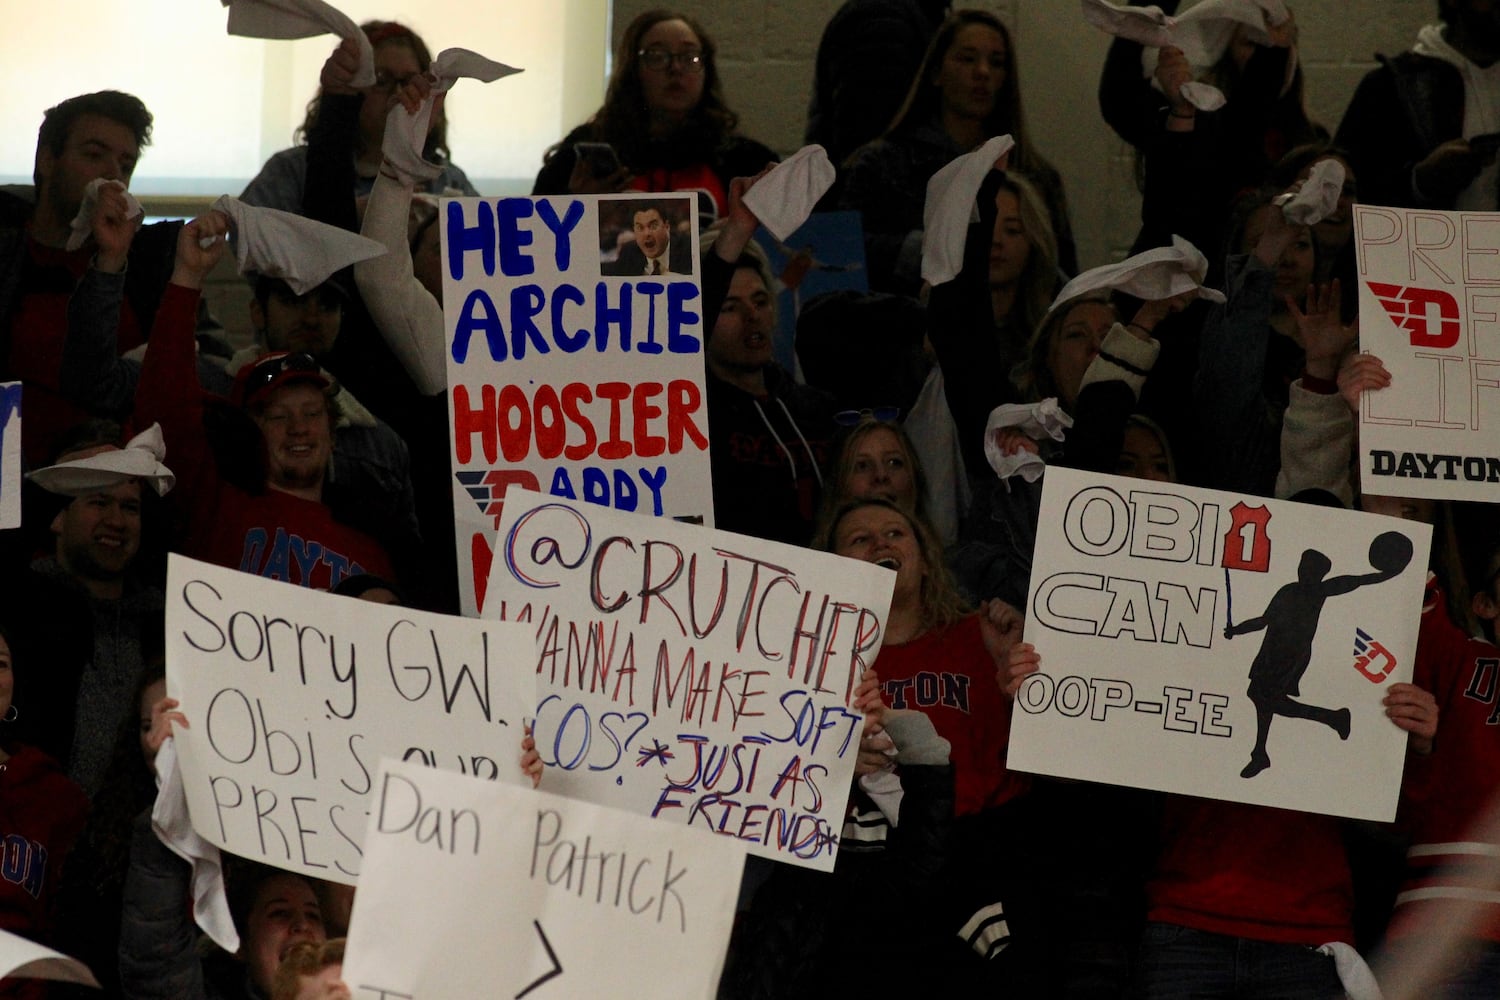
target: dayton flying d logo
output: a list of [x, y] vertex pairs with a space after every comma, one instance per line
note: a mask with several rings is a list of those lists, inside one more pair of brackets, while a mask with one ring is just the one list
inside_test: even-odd
[[[1411, 346], [1442, 349], [1454, 347], [1460, 338], [1460, 312], [1457, 300], [1447, 292], [1422, 288], [1406, 288], [1396, 285], [1371, 281], [1367, 285], [1397, 327], [1409, 331]], [[1435, 330], [1430, 315], [1430, 306], [1437, 306], [1438, 319]]]
[[1379, 641], [1374, 639], [1362, 629], [1357, 628], [1353, 651], [1354, 659], [1353, 668], [1373, 683], [1382, 683], [1397, 666], [1397, 659]]

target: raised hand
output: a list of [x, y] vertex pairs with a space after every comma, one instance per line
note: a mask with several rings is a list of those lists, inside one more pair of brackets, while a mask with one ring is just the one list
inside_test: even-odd
[[92, 235], [97, 247], [95, 266], [101, 271], [116, 273], [124, 269], [132, 241], [144, 217], [128, 218], [129, 204], [124, 186], [118, 183], [107, 183], [100, 186], [92, 219]]
[[226, 247], [225, 238], [229, 230], [229, 217], [219, 211], [211, 211], [184, 226], [178, 236], [175, 261], [171, 282], [187, 288], [201, 289], [204, 278], [222, 258]]
[[1013, 699], [1028, 676], [1040, 670], [1041, 658], [1033, 645], [1025, 642], [1017, 642], [1010, 648], [1005, 663], [997, 671], [997, 682], [1005, 696]]
[[153, 762], [165, 741], [173, 735], [171, 727], [173, 722], [185, 729], [190, 726], [184, 714], [176, 710], [179, 706], [179, 701], [171, 698], [162, 698], [153, 704], [151, 712], [151, 726], [144, 739], [144, 749], [148, 763]]
[[1345, 359], [1337, 374], [1337, 382], [1341, 396], [1356, 415], [1360, 412], [1362, 394], [1367, 391], [1383, 389], [1391, 384], [1391, 375], [1378, 357], [1368, 353], [1354, 353]]
[[1409, 734], [1409, 748], [1414, 752], [1425, 755], [1431, 752], [1439, 721], [1439, 709], [1433, 695], [1420, 687], [1407, 683], [1392, 684], [1383, 700], [1386, 715], [1396, 726]]
[[1340, 313], [1341, 293], [1340, 281], [1336, 278], [1327, 284], [1310, 286], [1307, 295], [1307, 310], [1303, 312], [1291, 296], [1284, 297], [1289, 313], [1295, 319], [1306, 356], [1306, 372], [1313, 377], [1331, 381], [1337, 376], [1341, 360], [1349, 347], [1355, 341], [1356, 327], [1342, 324]]
[[343, 39], [325, 62], [320, 74], [320, 85], [323, 93], [349, 95], [357, 94], [361, 92], [351, 84], [359, 68], [359, 47], [353, 39]]

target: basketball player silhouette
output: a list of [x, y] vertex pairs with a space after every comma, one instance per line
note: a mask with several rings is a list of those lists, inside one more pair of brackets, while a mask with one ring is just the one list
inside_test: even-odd
[[1328, 598], [1349, 593], [1361, 587], [1381, 583], [1400, 574], [1411, 560], [1412, 548], [1409, 538], [1397, 532], [1386, 532], [1371, 542], [1369, 559], [1376, 572], [1325, 579], [1332, 565], [1328, 557], [1314, 548], [1303, 551], [1296, 581], [1282, 586], [1272, 597], [1262, 615], [1237, 624], [1227, 623], [1224, 632], [1226, 639], [1264, 629], [1265, 635], [1250, 668], [1248, 694], [1257, 712], [1257, 738], [1250, 760], [1240, 775], [1250, 779], [1271, 765], [1266, 746], [1271, 721], [1277, 715], [1315, 720], [1335, 730], [1342, 740], [1348, 738], [1351, 722], [1349, 708], [1332, 709], [1303, 704], [1292, 697], [1299, 694], [1300, 681], [1311, 662], [1313, 644], [1324, 604]]

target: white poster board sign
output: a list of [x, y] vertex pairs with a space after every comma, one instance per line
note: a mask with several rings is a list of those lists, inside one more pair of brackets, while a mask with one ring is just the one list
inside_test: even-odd
[[22, 386], [20, 382], [0, 383], [0, 529], [18, 528], [21, 523], [21, 482]]
[[[493, 539], [507, 489], [513, 486], [629, 511], [713, 523], [708, 451], [701, 296], [697, 278], [697, 203], [692, 195], [455, 199], [444, 203], [442, 215], [444, 301], [460, 595], [464, 613], [474, 615], [483, 606]], [[646, 274], [659, 265], [666, 273]]]
[[1401, 209], [1362, 205], [1355, 208], [1361, 349], [1379, 357], [1393, 376], [1389, 387], [1363, 394], [1359, 435], [1362, 490], [1378, 495], [1500, 502], [1500, 214]]
[[383, 755], [508, 783], [529, 783], [518, 767], [525, 715], [535, 703], [532, 630], [334, 596], [173, 555], [169, 556], [166, 613], [167, 685], [190, 725], [173, 733], [193, 828], [223, 850], [315, 878], [354, 884], [360, 871], [360, 849], [374, 772]]
[[730, 842], [706, 838], [612, 809], [536, 791], [484, 782], [463, 776], [386, 760], [377, 775], [365, 845], [366, 863], [352, 915], [342, 975], [356, 1000], [514, 998], [610, 997], [649, 1000], [705, 1000], [714, 996], [733, 920], [743, 856]]
[[1391, 684], [1411, 680], [1431, 527], [1388, 517], [1050, 467], [1046, 473], [1025, 633], [1042, 657], [1041, 671], [1021, 686], [1013, 715], [1009, 764], [1018, 770], [1378, 821], [1394, 819], [1407, 737], [1385, 717], [1381, 701]]
[[849, 707], [853, 690], [879, 650], [895, 574], [881, 567], [793, 546], [516, 491], [506, 503], [492, 573], [486, 615], [531, 623], [537, 641], [533, 659], [538, 689], [535, 734], [550, 790], [733, 839], [754, 854], [825, 870], [833, 868], [863, 717]]

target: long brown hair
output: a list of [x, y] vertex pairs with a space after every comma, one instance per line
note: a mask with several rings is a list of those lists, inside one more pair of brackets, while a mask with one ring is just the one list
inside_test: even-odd
[[[432, 56], [424, 41], [411, 28], [394, 21], [371, 20], [359, 25], [375, 49], [384, 44], [401, 44], [411, 51], [417, 62], [421, 72], [427, 72], [432, 62]], [[436, 163], [446, 161], [450, 154], [446, 139], [447, 123], [446, 114], [435, 113], [434, 120], [424, 144], [423, 157]], [[294, 133], [294, 142], [304, 144], [316, 121], [321, 105], [321, 89], [308, 103], [304, 119]], [[356, 135], [356, 154], [363, 152], [362, 138]]]
[[952, 12], [935, 33], [903, 103], [883, 136], [888, 138], [935, 121], [940, 113], [940, 96], [936, 78], [948, 53], [962, 28], [977, 24], [994, 30], [1003, 38], [1007, 57], [1006, 78], [996, 97], [993, 108], [983, 124], [985, 136], [989, 137], [1010, 134], [1017, 143], [1009, 161], [1014, 168], [1033, 177], [1055, 173], [1050, 163], [1033, 148], [1027, 133], [1021, 104], [1017, 57], [1011, 34], [999, 17], [986, 10], [964, 9]]
[[[656, 24], [675, 20], [684, 22], [697, 37], [702, 54], [704, 81], [702, 97], [677, 133], [702, 144], [705, 151], [717, 148], [738, 126], [738, 117], [725, 103], [716, 63], [716, 45], [697, 20], [685, 14], [664, 9], [652, 9], [638, 15], [625, 29], [614, 57], [614, 63], [603, 104], [587, 123], [596, 139], [612, 144], [627, 167], [650, 166], [639, 161], [650, 132], [650, 120], [640, 80], [640, 53], [642, 39]], [[548, 149], [543, 161], [550, 161], [564, 146], [560, 142]]]

